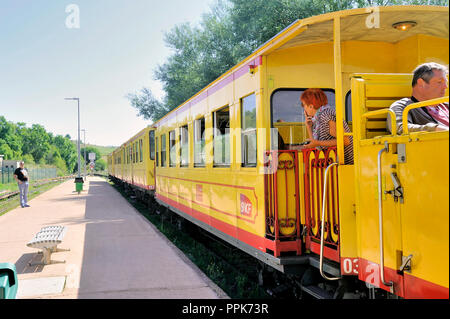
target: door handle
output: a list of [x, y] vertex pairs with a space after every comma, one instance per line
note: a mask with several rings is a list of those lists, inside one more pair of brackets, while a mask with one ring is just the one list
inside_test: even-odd
[[411, 271], [411, 260], [413, 256], [412, 254], [411, 254], [406, 257], [402, 256], [402, 264], [399, 269], [400, 272], [403, 272], [404, 270], [409, 271]]

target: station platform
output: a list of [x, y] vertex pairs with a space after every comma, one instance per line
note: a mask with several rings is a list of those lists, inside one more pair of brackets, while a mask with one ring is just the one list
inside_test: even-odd
[[[227, 295], [198, 269], [188, 258], [171, 243], [146, 219], [133, 207], [110, 185], [101, 177], [88, 177], [80, 195], [75, 191], [74, 180], [67, 181], [40, 195], [29, 202], [30, 207], [24, 208], [19, 207], [0, 217], [0, 262], [10, 262], [16, 265], [19, 285], [17, 299], [228, 299]], [[65, 263], [45, 265], [29, 266], [28, 262], [37, 263], [43, 256], [37, 254], [38, 250], [25, 246], [42, 227], [54, 225], [66, 226], [67, 231], [62, 242], [58, 247], [71, 250], [51, 254], [51, 260], [65, 260]]]

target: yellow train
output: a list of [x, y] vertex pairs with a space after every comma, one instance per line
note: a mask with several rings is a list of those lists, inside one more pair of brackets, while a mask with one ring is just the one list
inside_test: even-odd
[[[348, 10], [316, 16], [296, 21], [216, 80], [157, 122], [139, 132], [110, 155], [108, 168], [111, 178], [134, 188], [143, 198], [154, 199], [160, 204], [281, 272], [298, 276], [303, 290], [320, 297], [330, 297], [329, 291], [320, 290], [313, 272], [334, 289], [334, 297], [391, 296], [406, 298], [449, 298], [449, 132], [409, 132], [389, 134], [386, 128], [386, 116], [391, 116], [388, 109], [392, 102], [411, 95], [412, 70], [419, 64], [432, 61], [447, 65], [449, 60], [448, 8], [432, 6], [394, 6]], [[286, 144], [297, 144], [305, 139], [305, 121], [298, 97], [309, 87], [322, 88], [336, 109], [338, 146], [324, 150], [310, 149], [295, 151], [278, 150], [278, 133]], [[353, 137], [354, 165], [344, 164], [343, 135]], [[343, 119], [350, 124], [352, 132], [344, 134]], [[442, 101], [448, 101], [448, 91]]]

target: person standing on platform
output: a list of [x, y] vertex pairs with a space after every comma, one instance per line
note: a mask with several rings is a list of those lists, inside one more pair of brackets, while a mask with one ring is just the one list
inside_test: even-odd
[[26, 207], [30, 207], [27, 203], [27, 197], [29, 185], [28, 171], [24, 166], [24, 161], [20, 161], [19, 166], [20, 167], [16, 169], [14, 173], [14, 177], [17, 181], [20, 195], [20, 203], [22, 208]]

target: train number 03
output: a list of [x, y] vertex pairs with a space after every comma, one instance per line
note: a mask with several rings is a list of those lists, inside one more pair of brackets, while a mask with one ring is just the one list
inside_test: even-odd
[[341, 269], [344, 275], [358, 275], [358, 272], [359, 262], [358, 258], [343, 258], [342, 263], [342, 269]]

